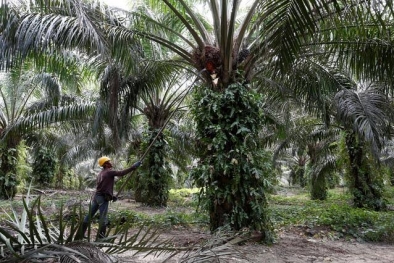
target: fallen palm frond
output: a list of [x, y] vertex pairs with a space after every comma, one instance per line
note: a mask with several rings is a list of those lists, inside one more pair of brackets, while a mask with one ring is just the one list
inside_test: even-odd
[[181, 263], [192, 263], [215, 262], [232, 262], [236, 259], [248, 260], [246, 256], [242, 252], [237, 249], [237, 245], [248, 241], [254, 238], [249, 232], [241, 232], [235, 233], [229, 229], [231, 228], [224, 226], [226, 227], [219, 228], [214, 235], [203, 244], [198, 247], [194, 247], [194, 249], [188, 249], [184, 254], [179, 261]]
[[115, 226], [108, 237], [98, 240], [90, 241], [90, 228], [87, 240], [82, 240], [81, 234], [82, 214], [81, 206], [75, 205], [68, 216], [66, 220], [63, 214], [63, 204], [60, 208], [55, 219], [51, 220], [44, 216], [41, 206], [41, 198], [38, 197], [34, 200], [30, 200], [29, 192], [23, 200], [23, 210], [19, 213], [14, 208], [10, 214], [4, 211], [8, 218], [0, 228], [0, 262], [41, 262], [51, 258], [61, 262], [78, 262], [111, 263], [117, 261], [110, 254], [120, 253], [132, 250], [136, 253], [143, 252], [153, 253], [157, 255], [164, 252], [169, 253], [173, 255], [180, 252], [170, 244], [170, 240], [166, 241], [157, 242], [160, 232], [156, 229], [142, 226], [135, 234], [129, 235], [131, 225], [127, 223]]
[[48, 218], [41, 207], [41, 196], [31, 200], [30, 190], [22, 201], [23, 205], [23, 210], [19, 212], [13, 208], [11, 213], [4, 211], [8, 218], [5, 222], [1, 222], [0, 233], [0, 262], [49, 262], [46, 260], [53, 260], [53, 262], [65, 262], [110, 263], [117, 262], [116, 255], [131, 251], [133, 256], [140, 253], [144, 256], [165, 257], [164, 262], [180, 254], [180, 262], [188, 263], [197, 262], [214, 262], [237, 258], [246, 259], [236, 248], [236, 244], [247, 241], [250, 237], [244, 232], [234, 233], [225, 227], [220, 229], [209, 239], [205, 243], [184, 247], [176, 247], [174, 239], [162, 238], [160, 228], [141, 226], [135, 232], [131, 223], [113, 224], [109, 229], [107, 237], [97, 240], [91, 240], [91, 229], [88, 230], [88, 239], [82, 239], [81, 230], [83, 211], [80, 204], [74, 204], [66, 216], [62, 204], [58, 211], [53, 213], [56, 217]]

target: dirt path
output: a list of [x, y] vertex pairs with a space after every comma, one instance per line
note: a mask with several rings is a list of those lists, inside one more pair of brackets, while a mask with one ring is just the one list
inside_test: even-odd
[[[349, 241], [334, 238], [330, 238], [329, 230], [319, 229], [307, 229], [297, 226], [284, 230], [278, 234], [278, 238], [274, 245], [267, 246], [251, 242], [241, 245], [234, 245], [226, 248], [233, 253], [227, 258], [220, 258], [220, 261], [206, 261], [204, 262], [255, 263], [324, 263], [328, 262], [341, 263], [394, 263], [394, 245], [369, 243], [353, 240]], [[161, 236], [164, 240], [172, 240], [175, 247], [185, 247], [203, 242], [209, 239], [210, 235], [198, 229], [178, 227], [180, 228], [173, 227], [164, 230]], [[133, 250], [129, 252], [115, 256], [119, 263], [155, 263], [164, 262], [168, 255], [161, 255], [156, 257], [151, 255], [147, 256], [143, 254], [134, 255]], [[145, 207], [127, 199], [124, 199], [112, 204], [110, 210], [128, 209], [153, 215], [165, 212], [165, 208], [160, 209]], [[172, 258], [165, 262], [168, 263], [189, 262], [181, 260], [182, 253]], [[87, 199], [86, 204], [90, 201]]]
[[252, 253], [260, 254], [250, 258], [250, 262], [294, 263], [311, 262], [317, 263], [324, 262], [331, 262], [344, 263], [353, 262], [351, 263], [380, 262], [385, 263], [394, 262], [394, 246], [379, 244], [363, 243], [355, 241], [335, 241], [320, 239], [309, 238], [292, 232], [286, 232], [281, 235], [279, 242], [271, 247], [265, 247], [264, 253], [255, 246], [248, 245], [247, 248]]
[[[281, 233], [276, 243], [271, 246], [267, 246], [256, 243], [248, 243], [244, 245], [237, 245], [231, 246], [230, 250], [238, 255], [237, 257], [221, 258], [220, 262], [259, 263], [307, 263], [311, 262], [316, 263], [330, 262], [341, 263], [390, 263], [394, 262], [394, 245], [377, 244], [354, 241], [331, 240], [327, 239], [309, 237], [301, 232], [297, 229], [292, 229]], [[172, 231], [165, 234], [166, 238], [172, 237], [180, 245], [198, 241], [208, 236], [189, 231], [189, 233], [185, 230]], [[156, 257], [150, 256], [146, 257], [142, 254], [132, 255], [130, 252], [119, 256], [119, 262], [141, 263], [142, 262], [156, 263], [163, 262], [167, 256], [163, 255]], [[181, 254], [165, 262], [172, 263], [180, 262]]]
[[[243, 245], [235, 245], [228, 249], [233, 253], [237, 253], [238, 257], [222, 258], [218, 261], [207, 261], [205, 262], [236, 263], [324, 263], [328, 262], [341, 263], [394, 263], [394, 245], [370, 243], [360, 241], [352, 240], [351, 241], [331, 238], [328, 230], [316, 229], [312, 231], [301, 227], [292, 227], [294, 228], [283, 230], [279, 235], [275, 244], [268, 246], [250, 242]], [[162, 234], [162, 238], [169, 240], [173, 240], [174, 246], [183, 247], [199, 243], [210, 238], [209, 234], [196, 230], [185, 228], [179, 229], [168, 229]], [[121, 263], [145, 263], [143, 262], [156, 263], [163, 262], [169, 255], [160, 255], [159, 257], [149, 256], [142, 254], [133, 255], [132, 251], [118, 256], [117, 257]], [[141, 206], [136, 203], [123, 200], [118, 205], [149, 214], [163, 213], [166, 209], [154, 209]], [[170, 263], [187, 262], [181, 260], [182, 255], [178, 255], [164, 262]], [[324, 233], [314, 235], [314, 233]]]

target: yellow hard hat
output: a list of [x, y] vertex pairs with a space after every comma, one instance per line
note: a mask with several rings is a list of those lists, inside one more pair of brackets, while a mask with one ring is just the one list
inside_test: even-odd
[[101, 166], [101, 168], [104, 164], [105, 163], [108, 161], [112, 160], [111, 159], [105, 156], [101, 157], [98, 159], [98, 161], [99, 166]]

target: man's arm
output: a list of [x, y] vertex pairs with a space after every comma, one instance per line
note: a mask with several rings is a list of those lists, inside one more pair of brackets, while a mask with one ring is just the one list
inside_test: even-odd
[[114, 176], [123, 176], [134, 170], [138, 168], [142, 163], [141, 161], [138, 161], [136, 162], [130, 167], [124, 170], [117, 171], [113, 171], [115, 172]]

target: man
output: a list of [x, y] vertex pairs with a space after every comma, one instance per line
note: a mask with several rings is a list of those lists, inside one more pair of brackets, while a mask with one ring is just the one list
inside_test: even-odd
[[102, 171], [98, 174], [97, 179], [96, 190], [93, 198], [90, 205], [90, 209], [88, 214], [84, 219], [82, 226], [82, 235], [84, 236], [87, 229], [90, 223], [91, 219], [96, 213], [99, 210], [100, 215], [98, 237], [101, 238], [105, 237], [106, 228], [108, 224], [108, 220], [107, 216], [109, 201], [116, 201], [116, 197], [113, 196], [113, 189], [116, 176], [121, 177], [136, 169], [141, 165], [141, 161], [138, 161], [128, 168], [124, 170], [118, 171], [112, 170], [112, 166], [110, 158], [104, 156], [100, 158], [99, 157], [98, 162], [99, 166], [103, 167]]

